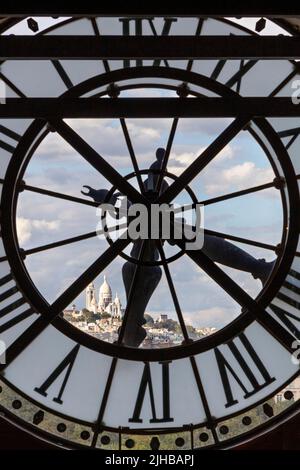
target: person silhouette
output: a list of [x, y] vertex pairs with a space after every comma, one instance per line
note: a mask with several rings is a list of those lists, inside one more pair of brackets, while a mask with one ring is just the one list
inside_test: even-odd
[[[157, 265], [149, 265], [141, 264], [138, 277], [135, 280], [135, 289], [131, 295], [130, 310], [128, 313], [126, 325], [122, 341], [123, 345], [131, 347], [138, 347], [142, 343], [146, 336], [146, 332], [143, 326], [146, 322], [144, 315], [149, 302], [162, 277], [162, 269]], [[265, 259], [257, 259], [245, 251], [223, 238], [204, 233], [204, 240], [201, 250], [213, 261], [231, 268], [249, 273], [256, 279], [260, 280], [263, 286], [266, 284], [276, 260], [267, 263]], [[165, 153], [165, 149], [159, 147], [156, 152], [156, 160], [150, 166], [147, 178], [144, 182], [145, 193], [156, 192]], [[122, 267], [122, 276], [128, 303], [132, 284], [135, 275], [136, 263], [127, 260]], [[143, 262], [151, 262], [159, 260], [159, 252], [157, 248], [156, 240], [145, 240], [144, 252], [142, 259]], [[81, 193], [93, 198], [95, 202], [103, 203], [109, 192], [102, 189], [96, 190], [88, 186], [83, 186], [89, 190]], [[141, 251], [143, 240], [139, 239], [134, 241], [130, 255], [133, 259], [138, 259]], [[109, 202], [114, 206], [122, 194], [116, 193], [110, 197]], [[162, 178], [160, 192], [164, 192], [170, 185]], [[176, 244], [174, 240], [167, 240], [172, 245]], [[176, 219], [174, 220], [181, 223], [182, 219]]]

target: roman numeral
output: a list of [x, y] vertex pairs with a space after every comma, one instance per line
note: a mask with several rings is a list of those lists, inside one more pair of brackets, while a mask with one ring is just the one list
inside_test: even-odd
[[42, 396], [47, 397], [48, 395], [47, 391], [52, 384], [64, 373], [64, 378], [58, 394], [57, 396], [53, 398], [53, 401], [59, 404], [63, 404], [62, 397], [65, 389], [73, 367], [80, 347], [79, 343], [73, 348], [63, 360], [50, 375], [44, 382], [40, 387], [36, 387], [34, 390]]
[[300, 329], [296, 326], [294, 322], [300, 323], [300, 317], [299, 313], [300, 307], [300, 287], [297, 286], [295, 282], [296, 280], [300, 281], [300, 273], [292, 269], [289, 273], [290, 279], [285, 281], [282, 286], [288, 291], [283, 293], [282, 290], [278, 293], [275, 299], [279, 300], [282, 306], [281, 302], [284, 302], [284, 307], [280, 306], [276, 305], [273, 302], [269, 307], [276, 316], [295, 337], [295, 338], [300, 339]]
[[[165, 36], [169, 35], [171, 29], [172, 23], [177, 22], [177, 18], [172, 18], [170, 17], [164, 18], [164, 22], [162, 30], [160, 34], [157, 31], [154, 24], [154, 17], [138, 18], [129, 18], [120, 18], [119, 20], [122, 24], [122, 34], [125, 36], [129, 36], [131, 32], [131, 26], [133, 26], [133, 35], [137, 35], [141, 36], [143, 33], [143, 23], [148, 22], [153, 35], [156, 36]], [[160, 58], [153, 61], [153, 66], [159, 66], [161, 62]], [[124, 62], [124, 67], [130, 67], [130, 60], [126, 59]], [[135, 61], [137, 66], [142, 66], [144, 62], [140, 59]], [[165, 65], [168, 66], [167, 60], [164, 60]]]
[[59, 60], [52, 60], [52, 63], [53, 65], [67, 89], [69, 89], [73, 87], [73, 84], [69, 76]]
[[[242, 77], [247, 74], [257, 62], [257, 60], [250, 60], [246, 61], [244, 60], [240, 60], [239, 70], [229, 79], [225, 83], [226, 86], [233, 89], [235, 86], [235, 91], [239, 93], [240, 91], [242, 81]], [[217, 63], [212, 73], [210, 78], [217, 80], [221, 73], [227, 61], [228, 60], [220, 59]]]
[[[2, 287], [4, 286], [4, 290], [6, 285], [13, 280], [12, 274], [8, 274], [0, 279], [0, 288], [1, 286], [0, 295], [0, 319], [4, 318], [4, 317], [25, 304], [26, 304], [26, 300], [22, 297], [18, 299], [13, 301], [5, 306], [1, 306], [2, 303], [20, 291], [18, 289], [15, 285], [6, 289], [7, 290], [2, 291]], [[6, 322], [0, 325], [0, 334], [6, 331], [30, 316], [34, 313], [34, 310], [30, 307], [24, 311], [15, 316]]]
[[[223, 386], [226, 399], [225, 408], [230, 407], [238, 403], [238, 400], [234, 397], [230, 381], [230, 377], [235, 381], [242, 390], [244, 394], [244, 398], [248, 398], [259, 391], [266, 386], [273, 382], [276, 378], [272, 378], [251, 344], [243, 332], [238, 337], [250, 357], [255, 365], [255, 375], [248, 362], [233, 340], [229, 341], [227, 345], [235, 359], [237, 361], [243, 372], [243, 377], [239, 376], [235, 370], [233, 365], [229, 362], [218, 348], [215, 348], [215, 355], [221, 379]], [[263, 383], [260, 383], [256, 376], [258, 371], [263, 379]], [[245, 378], [249, 380], [245, 383]], [[248, 381], [251, 385], [249, 388]]]
[[[1, 134], [17, 142], [19, 141], [21, 137], [19, 134], [8, 128], [3, 125], [0, 125], [0, 134]], [[0, 148], [1, 148], [8, 152], [12, 154], [15, 150], [16, 145], [9, 143], [4, 140], [0, 139]]]
[[[204, 21], [204, 18], [199, 18], [198, 23], [195, 34], [196, 37], [201, 35], [201, 33]], [[194, 61], [193, 59], [190, 59], [187, 64], [187, 68], [186, 69], [187, 71], [191, 71], [193, 67]]]
[[234, 75], [224, 84], [230, 88], [236, 87], [235, 91], [239, 93], [240, 91], [242, 81], [242, 77], [246, 75], [251, 68], [257, 63], [257, 60], [250, 60], [246, 61], [241, 59], [240, 64], [239, 71], [234, 74]]
[[133, 413], [132, 418], [129, 419], [129, 422], [136, 423], [142, 423], [143, 421], [140, 416], [145, 398], [146, 391], [148, 388], [149, 393], [152, 416], [151, 423], [156, 423], [171, 422], [175, 420], [170, 416], [170, 395], [169, 372], [169, 365], [171, 361], [165, 361], [160, 363], [162, 367], [162, 398], [163, 408], [162, 413], [163, 415], [161, 419], [157, 417], [155, 402], [154, 397], [153, 388], [150, 365], [149, 363], [145, 363], [142, 377]]
[[[250, 60], [246, 61], [244, 60], [240, 60], [240, 66], [238, 71], [229, 79], [225, 83], [226, 86], [233, 89], [235, 86], [235, 91], [239, 93], [240, 91], [243, 76], [245, 76], [248, 72], [257, 62], [257, 60]], [[227, 61], [223, 59], [218, 61], [212, 73], [210, 79], [217, 80], [221, 73]]]
[[291, 137], [288, 142], [285, 146], [286, 149], [290, 149], [289, 148], [295, 141], [299, 135], [300, 133], [300, 127], [295, 128], [289, 129], [282, 131], [278, 132], [278, 135], [280, 138]]

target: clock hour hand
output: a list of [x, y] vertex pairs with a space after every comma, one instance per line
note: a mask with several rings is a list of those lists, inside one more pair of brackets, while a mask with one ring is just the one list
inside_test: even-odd
[[84, 185], [83, 188], [84, 188], [88, 191], [85, 191], [81, 190], [81, 194], [91, 197], [96, 202], [100, 204], [104, 203], [108, 203], [114, 205], [115, 205], [117, 201], [122, 194], [118, 192], [111, 195], [109, 199], [107, 201], [106, 199], [108, 195], [109, 191], [105, 189], [102, 189], [96, 190], [87, 185]]
[[[257, 259], [237, 246], [223, 238], [204, 233], [204, 240], [201, 250], [213, 261], [238, 270], [250, 273], [255, 279], [258, 279], [265, 285], [272, 270], [276, 260], [268, 262], [264, 259]], [[184, 223], [184, 233], [186, 234], [189, 230], [194, 232], [193, 227], [192, 227]], [[175, 223], [182, 225], [182, 219], [175, 219]], [[169, 244], [175, 244], [175, 241], [170, 241]]]
[[268, 262], [264, 259], [257, 259], [248, 253], [232, 243], [229, 242], [225, 239], [210, 235], [205, 235], [204, 238], [203, 251], [211, 260], [238, 270], [250, 273], [256, 279], [258, 279], [265, 285], [271, 272], [275, 262], [275, 260]]
[[[163, 272], [159, 266], [150, 266], [140, 265], [129, 307], [129, 311], [125, 331], [122, 342], [127, 346], [138, 347], [146, 337], [146, 332], [142, 326], [146, 323], [144, 316], [146, 308], [152, 295], [159, 283]], [[132, 283], [135, 275], [136, 263], [127, 262], [123, 265], [122, 274], [128, 302]], [[156, 261], [158, 258], [158, 251], [155, 245], [155, 241], [147, 240], [143, 256], [143, 261]], [[138, 240], [133, 245], [131, 256], [137, 259], [140, 252], [142, 240]]]
[[[160, 281], [163, 272], [159, 266], [146, 266], [142, 264], [139, 268], [137, 279], [135, 281], [135, 288], [131, 298], [125, 332], [122, 341], [125, 345], [133, 347], [138, 347], [146, 337], [146, 332], [143, 326], [145, 323], [144, 314], [149, 301]], [[156, 152], [156, 161], [151, 164], [148, 176], [144, 183], [146, 195], [155, 194], [159, 178], [159, 173], [165, 153], [165, 149], [159, 148]], [[126, 292], [128, 302], [132, 283], [135, 276], [136, 263], [126, 262], [123, 266], [122, 270], [123, 280]], [[156, 241], [146, 240], [142, 261], [157, 261], [159, 258], [159, 253], [156, 245]], [[132, 257], [138, 259], [141, 248], [142, 240], [137, 240], [133, 245], [131, 253]], [[162, 184], [162, 189], [164, 190], [169, 186], [163, 179]]]

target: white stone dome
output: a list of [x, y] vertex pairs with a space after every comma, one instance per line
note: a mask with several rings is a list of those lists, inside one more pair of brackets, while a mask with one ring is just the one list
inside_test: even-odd
[[108, 283], [106, 279], [106, 276], [104, 276], [104, 281], [100, 288], [99, 293], [101, 297], [103, 297], [112, 296], [112, 292], [111, 288]]

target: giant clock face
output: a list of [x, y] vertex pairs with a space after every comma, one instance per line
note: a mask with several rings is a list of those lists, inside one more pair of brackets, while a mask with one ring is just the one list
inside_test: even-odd
[[[267, 119], [248, 117], [198, 119], [156, 118], [154, 112], [140, 120], [113, 116], [109, 119], [9, 119], [0, 121], [1, 184], [0, 339], [6, 347], [6, 358], [1, 365], [0, 407], [6, 417], [38, 435], [67, 447], [94, 447], [100, 449], [183, 449], [231, 446], [275, 425], [297, 411], [297, 378], [300, 366], [292, 355], [298, 345], [300, 316], [299, 179], [299, 124], [296, 118]], [[254, 96], [290, 96], [292, 82], [299, 70], [292, 61], [236, 60], [74, 61], [10, 61], [1, 64], [1, 77], [9, 97], [95, 97], [116, 100], [120, 97], [178, 98]], [[227, 20], [170, 17], [164, 18], [43, 19], [44, 29], [36, 34], [79, 35], [149, 35], [246, 35], [254, 32]], [[126, 197], [130, 204], [144, 202], [148, 207], [157, 202], [176, 206], [178, 217], [193, 224], [195, 204], [204, 206], [204, 243], [201, 249], [189, 249], [184, 241], [169, 236], [141, 241], [123, 237], [106, 215], [95, 212], [100, 202], [112, 202], [119, 209]], [[104, 274], [118, 291], [123, 305], [113, 299], [106, 281], [96, 299], [94, 285], [98, 286]], [[24, 20], [2, 34], [31, 34]], [[82, 313], [69, 310], [74, 301]]]

